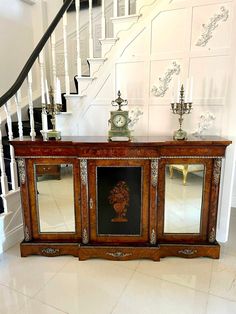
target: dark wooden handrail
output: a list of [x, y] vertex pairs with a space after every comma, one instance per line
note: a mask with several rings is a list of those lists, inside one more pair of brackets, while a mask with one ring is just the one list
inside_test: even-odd
[[43, 36], [30, 56], [15, 82], [9, 90], [4, 94], [0, 97], [0, 107], [4, 105], [10, 98], [14, 96], [19, 89], [23, 83], [34, 63], [50, 37], [63, 15], [69, 7], [73, 1], [74, 0], [65, 0], [61, 8], [52, 22]]

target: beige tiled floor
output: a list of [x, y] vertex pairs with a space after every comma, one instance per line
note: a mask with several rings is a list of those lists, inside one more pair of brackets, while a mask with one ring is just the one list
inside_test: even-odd
[[81, 263], [75, 258], [70, 256], [50, 258], [35, 256], [24, 258], [19, 257], [19, 244], [0, 256], [0, 314], [58, 314], [62, 313], [77, 314], [154, 314], [170, 314], [174, 313], [189, 314], [231, 314], [236, 313], [236, 231], [234, 227], [236, 223], [236, 210], [232, 210], [230, 237], [228, 243], [222, 246], [222, 255], [220, 260], [215, 260], [204, 258], [192, 259], [168, 258], [162, 259], [159, 263], [146, 260], [142, 260], [126, 262], [114, 262], [102, 260], [89, 260]]

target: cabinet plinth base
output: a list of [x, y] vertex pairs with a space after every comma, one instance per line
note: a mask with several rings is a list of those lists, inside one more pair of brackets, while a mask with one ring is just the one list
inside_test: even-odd
[[160, 244], [156, 246], [139, 246], [135, 247], [127, 246], [109, 246], [83, 245], [76, 243], [32, 242], [25, 242], [23, 241], [20, 246], [21, 250], [21, 256], [24, 257], [32, 255], [39, 255], [51, 257], [65, 255], [71, 255], [77, 257], [82, 261], [92, 258], [100, 258], [112, 260], [122, 261], [138, 259], [150, 259], [154, 261], [159, 261], [161, 258], [174, 256], [175, 257], [190, 258], [203, 257], [207, 257], [215, 259], [219, 259], [220, 255], [220, 246], [217, 242], [213, 244], [205, 244], [199, 245], [189, 244]]
[[65, 255], [71, 255], [77, 257], [78, 257], [78, 243], [56, 243], [50, 242], [44, 243], [40, 242], [25, 242], [23, 241], [20, 246], [21, 254], [22, 257], [26, 257], [30, 255], [41, 255], [51, 257]]
[[122, 261], [137, 259], [141, 259], [143, 258], [150, 259], [154, 261], [159, 261], [160, 259], [159, 247], [130, 247], [120, 246], [114, 247], [116, 246], [85, 246], [81, 245], [79, 248], [78, 252], [79, 260], [82, 261], [86, 260], [90, 258], [102, 258], [111, 260]]

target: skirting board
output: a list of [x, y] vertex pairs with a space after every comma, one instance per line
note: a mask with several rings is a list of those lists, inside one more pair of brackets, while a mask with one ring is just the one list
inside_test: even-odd
[[236, 196], [233, 196], [232, 199], [232, 205], [231, 205], [236, 211]]
[[5, 251], [16, 244], [21, 242], [21, 241], [24, 237], [23, 230], [23, 226], [22, 224], [18, 226], [5, 235], [3, 234], [1, 234], [0, 239], [0, 253], [4, 252]]

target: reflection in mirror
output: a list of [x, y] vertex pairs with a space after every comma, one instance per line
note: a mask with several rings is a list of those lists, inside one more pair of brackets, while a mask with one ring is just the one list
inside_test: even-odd
[[73, 164], [57, 164], [45, 165], [39, 164], [41, 165], [35, 165], [36, 188], [37, 194], [37, 203], [40, 227], [39, 228], [40, 232], [75, 232], [74, 198], [73, 177]]
[[164, 233], [200, 233], [201, 215], [204, 182], [204, 164], [170, 164], [166, 166], [165, 177], [165, 206]]

